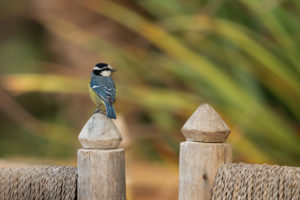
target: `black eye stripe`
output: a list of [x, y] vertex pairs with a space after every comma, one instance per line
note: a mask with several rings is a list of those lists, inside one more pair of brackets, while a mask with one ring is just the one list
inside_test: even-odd
[[93, 69], [93, 71], [92, 72], [96, 75], [101, 75], [101, 72], [106, 71], [110, 71], [110, 68], [104, 68], [100, 69]]
[[100, 73], [103, 71], [110, 71], [110, 69], [108, 68], [104, 68], [102, 69], [95, 69], [92, 71], [96, 71]]
[[93, 70], [103, 71], [108, 70], [112, 70], [110, 68], [106, 67], [102, 68], [94, 68]]

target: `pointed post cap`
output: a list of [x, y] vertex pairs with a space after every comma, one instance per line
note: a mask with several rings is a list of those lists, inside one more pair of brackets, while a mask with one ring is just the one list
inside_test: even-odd
[[208, 104], [201, 104], [197, 109], [191, 116], [184, 125], [182, 129], [182, 132], [188, 141], [204, 142], [209, 143], [221, 143], [225, 141], [229, 134], [230, 133], [230, 129], [224, 121], [216, 111]]
[[82, 129], [78, 137], [81, 144], [84, 148], [103, 149], [112, 149], [117, 148], [122, 140], [121, 134], [119, 132], [112, 120], [108, 118], [104, 115], [100, 113], [94, 113], [90, 118]]

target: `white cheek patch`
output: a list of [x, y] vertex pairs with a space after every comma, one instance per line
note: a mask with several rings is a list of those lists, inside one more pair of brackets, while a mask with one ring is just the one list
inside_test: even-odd
[[102, 71], [101, 74], [103, 76], [110, 76], [111, 75], [111, 71], [105, 70], [106, 71]]
[[100, 70], [100, 68], [96, 66], [92, 69], [95, 70]]

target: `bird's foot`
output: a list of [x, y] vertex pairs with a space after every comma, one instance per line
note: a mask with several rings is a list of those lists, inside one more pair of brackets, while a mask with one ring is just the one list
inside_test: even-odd
[[106, 113], [99, 108], [97, 108], [94, 112], [94, 114], [99, 113], [106, 115], [104, 114]]

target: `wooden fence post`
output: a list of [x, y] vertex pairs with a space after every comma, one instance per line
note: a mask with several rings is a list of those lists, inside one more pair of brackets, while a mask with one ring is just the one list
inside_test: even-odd
[[181, 143], [180, 146], [179, 192], [179, 200], [209, 200], [211, 197], [211, 192], [217, 171], [224, 163], [231, 162], [232, 158], [232, 149], [230, 144], [223, 143], [229, 135], [230, 131], [229, 127], [226, 124], [213, 108], [207, 104], [201, 104], [198, 108], [192, 115], [185, 124], [181, 130], [187, 141]]
[[120, 134], [111, 119], [109, 119], [101, 113], [96, 113], [90, 118], [81, 131], [79, 136], [79, 140], [83, 147], [83, 149], [78, 149], [78, 200], [126, 200], [125, 171], [125, 158], [124, 149], [118, 148], [122, 138]]

